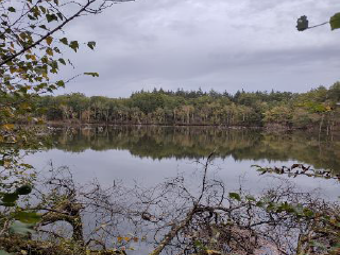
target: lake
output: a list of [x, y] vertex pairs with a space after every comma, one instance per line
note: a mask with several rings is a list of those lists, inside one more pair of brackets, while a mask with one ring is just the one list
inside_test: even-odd
[[[52, 162], [54, 167], [67, 166], [71, 169], [76, 181], [83, 184], [95, 179], [104, 185], [110, 185], [114, 182], [121, 181], [129, 185], [137, 184], [144, 186], [151, 186], [170, 178], [180, 175], [186, 176], [189, 185], [194, 186], [200, 181], [202, 165], [197, 162], [203, 162], [210, 153], [214, 152], [214, 158], [209, 169], [210, 177], [223, 180], [228, 190], [237, 190], [241, 187], [252, 192], [258, 193], [283, 181], [285, 177], [276, 178], [266, 175], [260, 175], [252, 165], [269, 166], [290, 166], [295, 163], [302, 163], [318, 170], [327, 169], [336, 174], [340, 174], [340, 138], [332, 135], [326, 136], [304, 132], [280, 133], [270, 133], [257, 130], [238, 130], [214, 128], [182, 127], [124, 127], [90, 128], [77, 128], [57, 130], [52, 135], [53, 144], [49, 149], [29, 154], [26, 159], [31, 164], [39, 171], [49, 169]], [[317, 193], [325, 198], [333, 200], [340, 194], [340, 187], [336, 180], [326, 180], [300, 176], [292, 180], [300, 190]]]

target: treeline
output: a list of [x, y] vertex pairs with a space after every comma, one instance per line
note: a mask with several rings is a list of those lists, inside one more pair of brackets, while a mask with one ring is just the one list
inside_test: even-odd
[[86, 124], [94, 123], [123, 125], [127, 124], [140, 125], [197, 125], [208, 126], [212, 125], [230, 127], [234, 126], [243, 127], [281, 127], [289, 129], [320, 128], [329, 130], [340, 126], [340, 81], [328, 89], [322, 86], [305, 93], [277, 92], [251, 92], [239, 91], [233, 95], [226, 92], [220, 93], [213, 90], [204, 93], [201, 89], [197, 91], [190, 91], [178, 90], [174, 92], [155, 89], [151, 92], [142, 91], [134, 93], [128, 98], [111, 98], [99, 96], [87, 97], [80, 93], [76, 93], [58, 96], [43, 96], [36, 99], [37, 106], [45, 109], [44, 114], [40, 116], [47, 120], [56, 122]]

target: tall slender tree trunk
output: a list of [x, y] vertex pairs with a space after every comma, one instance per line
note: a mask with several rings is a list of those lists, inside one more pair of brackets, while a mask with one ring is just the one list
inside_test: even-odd
[[325, 115], [323, 113], [322, 116], [320, 123], [319, 130], [319, 141], [321, 139], [321, 135], [322, 129], [323, 124]]

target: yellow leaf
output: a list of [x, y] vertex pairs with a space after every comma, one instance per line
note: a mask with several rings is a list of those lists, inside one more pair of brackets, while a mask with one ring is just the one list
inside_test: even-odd
[[25, 102], [21, 104], [20, 103], [20, 108], [24, 110], [30, 110], [31, 108], [30, 104], [26, 102]]
[[10, 69], [11, 74], [12, 74], [17, 71], [15, 67], [11, 66]]
[[3, 165], [5, 168], [9, 168], [11, 164], [11, 161], [5, 160], [3, 164]]
[[339, 222], [334, 218], [330, 219], [329, 222], [333, 225], [335, 225]]
[[4, 129], [9, 131], [14, 129], [15, 125], [14, 127], [14, 124], [5, 124], [1, 127]]
[[7, 85], [7, 88], [10, 90], [14, 90], [15, 88], [15, 87], [11, 85]]
[[21, 37], [24, 41], [26, 37], [27, 39], [27, 37], [26, 33], [23, 32], [18, 35]]
[[31, 55], [31, 59], [34, 61], [38, 61], [37, 60], [35, 55]]
[[11, 142], [14, 143], [18, 142], [17, 141], [16, 137], [15, 136], [11, 136], [9, 137]]
[[124, 237], [124, 239], [127, 243], [128, 242], [132, 239], [129, 237]]
[[206, 253], [209, 255], [220, 255], [221, 253], [219, 251], [211, 250], [206, 250]]
[[51, 56], [53, 56], [53, 50], [51, 48], [47, 48], [46, 51], [47, 54]]
[[117, 238], [118, 243], [121, 243], [123, 241], [123, 237], [119, 236]]
[[48, 79], [48, 75], [45, 71], [43, 74], [42, 72], [42, 77], [45, 77], [43, 78]]
[[49, 36], [45, 39], [48, 45], [52, 45], [51, 44], [53, 40], [54, 39], [50, 36]]

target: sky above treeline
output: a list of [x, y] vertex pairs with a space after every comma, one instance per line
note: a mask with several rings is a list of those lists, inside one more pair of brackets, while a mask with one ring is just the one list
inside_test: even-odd
[[259, 90], [264, 91], [277, 90], [281, 91], [304, 92], [322, 85], [328, 87], [340, 79], [340, 31], [331, 31], [328, 25], [303, 32], [298, 32], [295, 27], [297, 18], [303, 15], [307, 15], [312, 25], [327, 21], [332, 15], [340, 10], [340, 0], [263, 0], [259, 1], [249, 0], [138, 0], [116, 5], [97, 16], [82, 17], [68, 26], [65, 31], [69, 37], [83, 42], [97, 41], [96, 51], [91, 51], [84, 46], [78, 54], [70, 53], [70, 57], [76, 68], [62, 71], [63, 78], [68, 78], [75, 74], [90, 71], [99, 72], [100, 78], [82, 77], [78, 78], [69, 83], [66, 89], [59, 90], [58, 93], [81, 92], [89, 96], [96, 95], [115, 97], [127, 97], [133, 92], [141, 90], [151, 90], [155, 87], [170, 90], [181, 88], [188, 90], [194, 90], [200, 87], [206, 91], [212, 89], [234, 93], [238, 90], [252, 91]]

